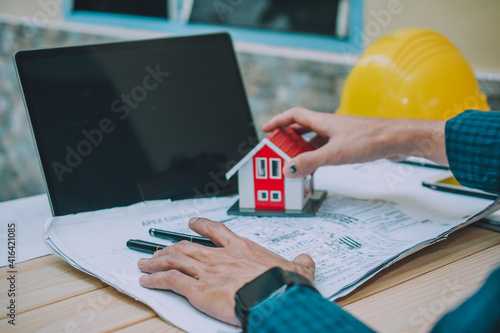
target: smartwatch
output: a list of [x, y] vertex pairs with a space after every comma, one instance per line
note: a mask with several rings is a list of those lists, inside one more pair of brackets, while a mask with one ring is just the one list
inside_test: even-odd
[[236, 292], [235, 297], [235, 313], [244, 331], [247, 330], [248, 317], [251, 310], [259, 304], [284, 293], [286, 290], [295, 285], [299, 285], [307, 287], [317, 292], [317, 291], [312, 282], [302, 275], [291, 271], [286, 271], [279, 267], [274, 267], [264, 273], [253, 280], [247, 283]]

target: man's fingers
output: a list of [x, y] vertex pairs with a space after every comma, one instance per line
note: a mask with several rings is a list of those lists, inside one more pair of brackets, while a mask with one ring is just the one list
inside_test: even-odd
[[293, 129], [297, 134], [302, 135], [312, 132], [313, 131], [309, 128], [303, 126], [296, 123], [292, 124], [288, 126]]
[[294, 124], [295, 122], [292, 117], [290, 117], [287, 113], [287, 111], [284, 112], [279, 114], [273, 117], [266, 123], [262, 126], [262, 130], [265, 132], [270, 132], [277, 128], [284, 127]]
[[139, 282], [142, 286], [147, 288], [154, 289], [171, 290], [178, 294], [184, 295], [186, 297], [190, 300], [191, 296], [191, 293], [195, 291], [194, 285], [199, 281], [178, 271], [174, 270], [168, 270], [170, 271], [157, 272], [149, 275], [145, 275], [140, 277]]
[[263, 131], [268, 132], [280, 127], [285, 127], [295, 123], [319, 133], [322, 132], [325, 125], [325, 117], [330, 116], [323, 113], [316, 112], [299, 107], [295, 107], [284, 112], [274, 117], [262, 127]]
[[201, 262], [206, 262], [208, 257], [211, 255], [211, 251], [214, 248], [188, 241], [181, 241], [173, 245], [166, 247], [160, 251], [156, 251], [153, 255], [153, 258], [159, 257], [175, 253], [179, 253], [188, 256]]
[[389, 159], [391, 161], [395, 162], [399, 162], [404, 161], [407, 157], [408, 156], [398, 155], [392, 155], [394, 156], [390, 156], [386, 158]]
[[213, 243], [219, 247], [223, 247], [228, 245], [233, 238], [237, 238], [238, 236], [230, 230], [223, 224], [219, 222], [215, 222], [205, 218], [194, 217], [189, 220], [189, 226], [191, 229], [204, 237], [209, 238]]
[[286, 163], [283, 169], [285, 176], [289, 178], [294, 178], [303, 177], [308, 175], [315, 171], [319, 167], [325, 165], [327, 160], [327, 152], [323, 151], [323, 147], [313, 151], [303, 153], [297, 156], [293, 159]]
[[141, 259], [138, 263], [138, 267], [141, 271], [150, 273], [161, 272], [159, 271], [177, 270], [183, 273], [198, 279], [202, 275], [202, 271], [205, 264], [183, 254], [179, 253], [172, 253], [166, 255], [154, 257], [149, 259]]
[[321, 135], [317, 135], [313, 137], [309, 142], [315, 149], [317, 149], [323, 146], [327, 143], [328, 143], [330, 139], [327, 137], [319, 136]]
[[300, 254], [300, 255], [296, 257], [293, 261], [294, 263], [303, 267], [307, 273], [306, 277], [310, 279], [312, 281], [314, 281], [315, 263], [312, 258], [309, 254]]
[[315, 263], [311, 256], [308, 254], [304, 253], [299, 255], [293, 260], [293, 262], [302, 266], [307, 269], [309, 269], [313, 271], [315, 270]]

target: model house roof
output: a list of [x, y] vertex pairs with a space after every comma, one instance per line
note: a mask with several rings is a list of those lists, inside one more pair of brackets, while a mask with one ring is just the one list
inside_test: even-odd
[[313, 150], [314, 148], [290, 127], [288, 127], [283, 129], [279, 128], [275, 130], [265, 138], [255, 147], [226, 174], [226, 178], [229, 179], [251, 158], [265, 145], [269, 147], [287, 162], [288, 161], [301, 153]]
[[288, 127], [283, 129], [275, 129], [271, 134], [267, 136], [267, 139], [273, 143], [281, 150], [291, 158], [293, 158], [302, 153], [313, 150], [313, 147], [291, 128]]

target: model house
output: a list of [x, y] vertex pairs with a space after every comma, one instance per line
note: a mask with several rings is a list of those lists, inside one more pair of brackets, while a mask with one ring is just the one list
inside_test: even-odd
[[312, 174], [302, 178], [290, 178], [284, 177], [282, 170], [285, 163], [299, 154], [312, 150], [314, 148], [291, 128], [276, 129], [255, 147], [225, 175], [228, 180], [238, 171], [239, 199], [239, 209], [241, 213], [247, 212], [270, 211], [296, 211], [301, 213], [314, 194], [313, 178]]

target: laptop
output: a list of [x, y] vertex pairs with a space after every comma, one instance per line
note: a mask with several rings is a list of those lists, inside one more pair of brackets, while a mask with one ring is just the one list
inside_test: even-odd
[[227, 33], [214, 34], [39, 50], [20, 51], [15, 56], [15, 62], [53, 213], [56, 216], [128, 205], [146, 200], [206, 197], [237, 193], [237, 183], [225, 181], [224, 173], [235, 164], [257, 143], [255, 130], [231, 40]]

